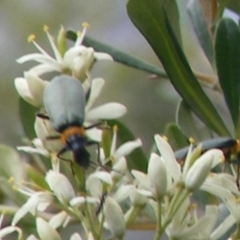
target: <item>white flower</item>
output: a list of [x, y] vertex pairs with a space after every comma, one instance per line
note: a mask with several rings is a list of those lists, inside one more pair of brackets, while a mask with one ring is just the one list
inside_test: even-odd
[[46, 180], [50, 188], [58, 199], [60, 201], [63, 203], [68, 204], [70, 200], [74, 197], [75, 197], [75, 193], [73, 188], [71, 184], [67, 178], [66, 177], [66, 176], [58, 172], [50, 170], [47, 174], [46, 176]]
[[[92, 65], [94, 60], [103, 59], [112, 60], [112, 58], [109, 54], [95, 52], [93, 48], [83, 46], [82, 42], [86, 32], [87, 24], [84, 24], [83, 33], [79, 34], [74, 46], [65, 51], [63, 57], [61, 54], [52, 37], [48, 31], [48, 27], [44, 26], [44, 30], [46, 33], [54, 54], [54, 57], [51, 56], [35, 42], [35, 36], [31, 35], [28, 40], [33, 43], [39, 51], [41, 53], [36, 53], [28, 54], [17, 59], [17, 63], [24, 63], [30, 61], [35, 61], [39, 63], [38, 65], [30, 69], [29, 72], [39, 76], [45, 73], [56, 71], [59, 72], [66, 73], [70, 72], [74, 76], [80, 80], [84, 80], [87, 76]], [[61, 29], [60, 31], [65, 31]]]
[[[12, 221], [12, 226], [15, 226], [19, 220], [25, 216], [28, 212], [32, 213], [34, 216], [39, 211], [41, 212], [45, 210], [53, 201], [53, 199], [52, 195], [48, 192], [35, 192], [31, 193], [25, 193], [31, 196], [30, 197], [24, 205], [20, 208], [19, 209], [14, 216], [13, 220]], [[21, 190], [18, 191], [22, 192]]]
[[24, 78], [16, 78], [14, 82], [15, 83], [15, 87], [19, 94], [24, 100], [33, 105], [37, 107], [41, 107], [43, 104], [43, 92], [48, 82], [44, 81], [37, 76], [33, 74], [30, 72], [24, 72]]

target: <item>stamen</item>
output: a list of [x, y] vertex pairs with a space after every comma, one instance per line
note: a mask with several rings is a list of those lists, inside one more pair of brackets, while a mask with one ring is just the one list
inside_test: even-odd
[[113, 132], [117, 132], [118, 131], [118, 127], [119, 126], [115, 125], [113, 127]]
[[84, 28], [89, 29], [90, 28], [90, 24], [86, 22], [83, 22], [82, 25]]
[[49, 31], [49, 27], [46, 25], [45, 24], [43, 29], [46, 33], [47, 32]]
[[167, 136], [162, 136], [163, 139], [167, 142], [168, 142], [168, 140]]
[[187, 140], [189, 140], [190, 144], [194, 144], [195, 142], [194, 138], [191, 137]]
[[35, 40], [36, 36], [33, 34], [29, 35], [29, 36], [27, 40], [29, 43], [33, 42]]
[[15, 180], [13, 176], [11, 176], [8, 180], [9, 183], [12, 184], [16, 181]]
[[81, 45], [85, 36], [87, 29], [91, 28], [90, 27], [90, 24], [86, 23], [88, 22], [84, 22], [82, 23], [83, 29], [83, 31], [82, 32], [78, 31], [77, 34], [77, 39], [75, 43], [75, 46]]

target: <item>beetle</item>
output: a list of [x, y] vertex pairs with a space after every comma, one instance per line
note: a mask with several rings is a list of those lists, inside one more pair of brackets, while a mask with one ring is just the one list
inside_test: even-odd
[[[43, 118], [48, 119], [52, 122], [54, 129], [61, 134], [61, 140], [64, 145], [64, 147], [58, 152], [57, 156], [62, 160], [61, 155], [67, 151], [72, 151], [75, 162], [85, 169], [90, 165], [90, 155], [85, 147], [91, 145], [97, 145], [99, 151], [99, 143], [95, 141], [90, 140], [87, 138], [85, 130], [92, 128], [100, 124], [98, 123], [88, 127], [84, 127], [83, 124], [85, 118], [85, 114], [86, 96], [83, 88], [81, 83], [76, 79], [70, 76], [66, 75], [60, 75], [55, 77], [54, 77], [44, 90], [43, 97], [44, 106], [47, 114], [47, 117], [42, 114], [38, 114], [38, 116]], [[49, 139], [55, 139], [60, 137], [49, 137]]]
[[[220, 138], [210, 139], [202, 142], [202, 153], [203, 153], [210, 149], [215, 148], [222, 150], [226, 160], [229, 163], [233, 163], [237, 164], [237, 170], [236, 183], [239, 189], [240, 189], [239, 180], [240, 174], [239, 176], [240, 164], [240, 141], [232, 138], [226, 137], [218, 137]], [[180, 162], [185, 160], [184, 159], [186, 158], [188, 151], [189, 147], [186, 147], [181, 149], [174, 152], [176, 160]], [[194, 144], [194, 147], [198, 145]]]

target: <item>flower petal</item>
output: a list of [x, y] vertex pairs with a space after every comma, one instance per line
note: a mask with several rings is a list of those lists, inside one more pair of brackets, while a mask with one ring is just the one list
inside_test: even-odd
[[155, 141], [158, 149], [162, 156], [168, 170], [168, 172], [171, 176], [172, 179], [174, 179], [174, 181], [179, 181], [181, 177], [181, 170], [180, 166], [176, 160], [172, 149], [166, 140], [159, 135], [155, 135]]
[[27, 82], [25, 78], [16, 78], [14, 81], [15, 87], [18, 93], [24, 100], [33, 105], [37, 104], [37, 102], [36, 104], [34, 98], [31, 93]]
[[112, 56], [106, 53], [100, 52], [95, 52], [94, 54], [94, 58], [97, 60], [109, 60], [113, 61], [113, 60]]
[[63, 203], [68, 204], [71, 199], [76, 196], [75, 195], [74, 190], [71, 184], [67, 178], [66, 177], [66, 176], [58, 172], [50, 170], [47, 174], [46, 176], [46, 180], [49, 186], [59, 200], [60, 201]]
[[82, 240], [81, 236], [77, 233], [75, 233], [71, 235], [70, 240]]
[[61, 240], [61, 238], [57, 231], [52, 227], [51, 227], [49, 223], [42, 219], [43, 218], [38, 217], [36, 220], [37, 231], [41, 239], [46, 239], [57, 240]]
[[58, 213], [54, 215], [53, 215], [49, 221], [50, 226], [51, 226], [55, 229], [59, 228], [60, 227], [66, 227], [69, 221], [70, 221], [70, 216], [64, 211], [62, 211]]
[[89, 98], [87, 102], [86, 111], [88, 111], [96, 99], [99, 95], [102, 90], [103, 87], [105, 83], [104, 79], [100, 78], [96, 78], [92, 80], [91, 88], [90, 93], [90, 94]]
[[107, 103], [90, 110], [86, 115], [86, 121], [95, 121], [101, 119], [113, 119], [118, 118], [122, 116], [126, 113], [127, 110], [125, 106], [121, 104], [112, 102], [114, 103]]
[[156, 154], [154, 153], [152, 153], [149, 161], [148, 168], [148, 174], [151, 184], [153, 188], [153, 195], [158, 198], [160, 198], [166, 193], [167, 189], [167, 170], [164, 162], [163, 159]]
[[9, 227], [6, 227], [0, 230], [0, 237], [1, 239], [6, 236], [16, 231], [17, 233], [18, 231], [18, 239], [22, 239], [22, 230], [20, 228], [12, 226], [7, 226]]
[[115, 151], [114, 155], [114, 159], [118, 160], [119, 159], [124, 156], [127, 156], [129, 154], [134, 150], [139, 147], [142, 146], [142, 141], [139, 139], [137, 139], [133, 141], [129, 141], [123, 144]]
[[125, 232], [126, 228], [125, 224], [124, 217], [122, 210], [118, 203], [112, 198], [110, 197], [108, 197], [105, 199], [105, 203], [103, 207], [104, 216], [105, 216], [109, 229], [116, 238], [122, 239], [123, 236]]

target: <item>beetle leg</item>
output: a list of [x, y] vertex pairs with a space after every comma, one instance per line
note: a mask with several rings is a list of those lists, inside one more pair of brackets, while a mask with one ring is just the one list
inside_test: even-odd
[[98, 142], [89, 140], [86, 142], [86, 146], [90, 146], [95, 145], [97, 146], [97, 161], [101, 166], [100, 159], [100, 144]]
[[103, 208], [103, 205], [107, 196], [107, 194], [108, 193], [104, 192], [101, 197], [100, 200], [100, 202], [95, 212], [95, 213], [97, 217]]
[[40, 118], [50, 120], [50, 118], [45, 114], [41, 113], [37, 113], [36, 116]]
[[61, 155], [65, 153], [65, 152], [69, 150], [65, 147], [63, 147], [57, 154], [57, 156], [59, 159], [70, 163], [71, 170], [73, 175], [74, 175], [73, 164], [71, 160], [69, 159], [62, 158]]

